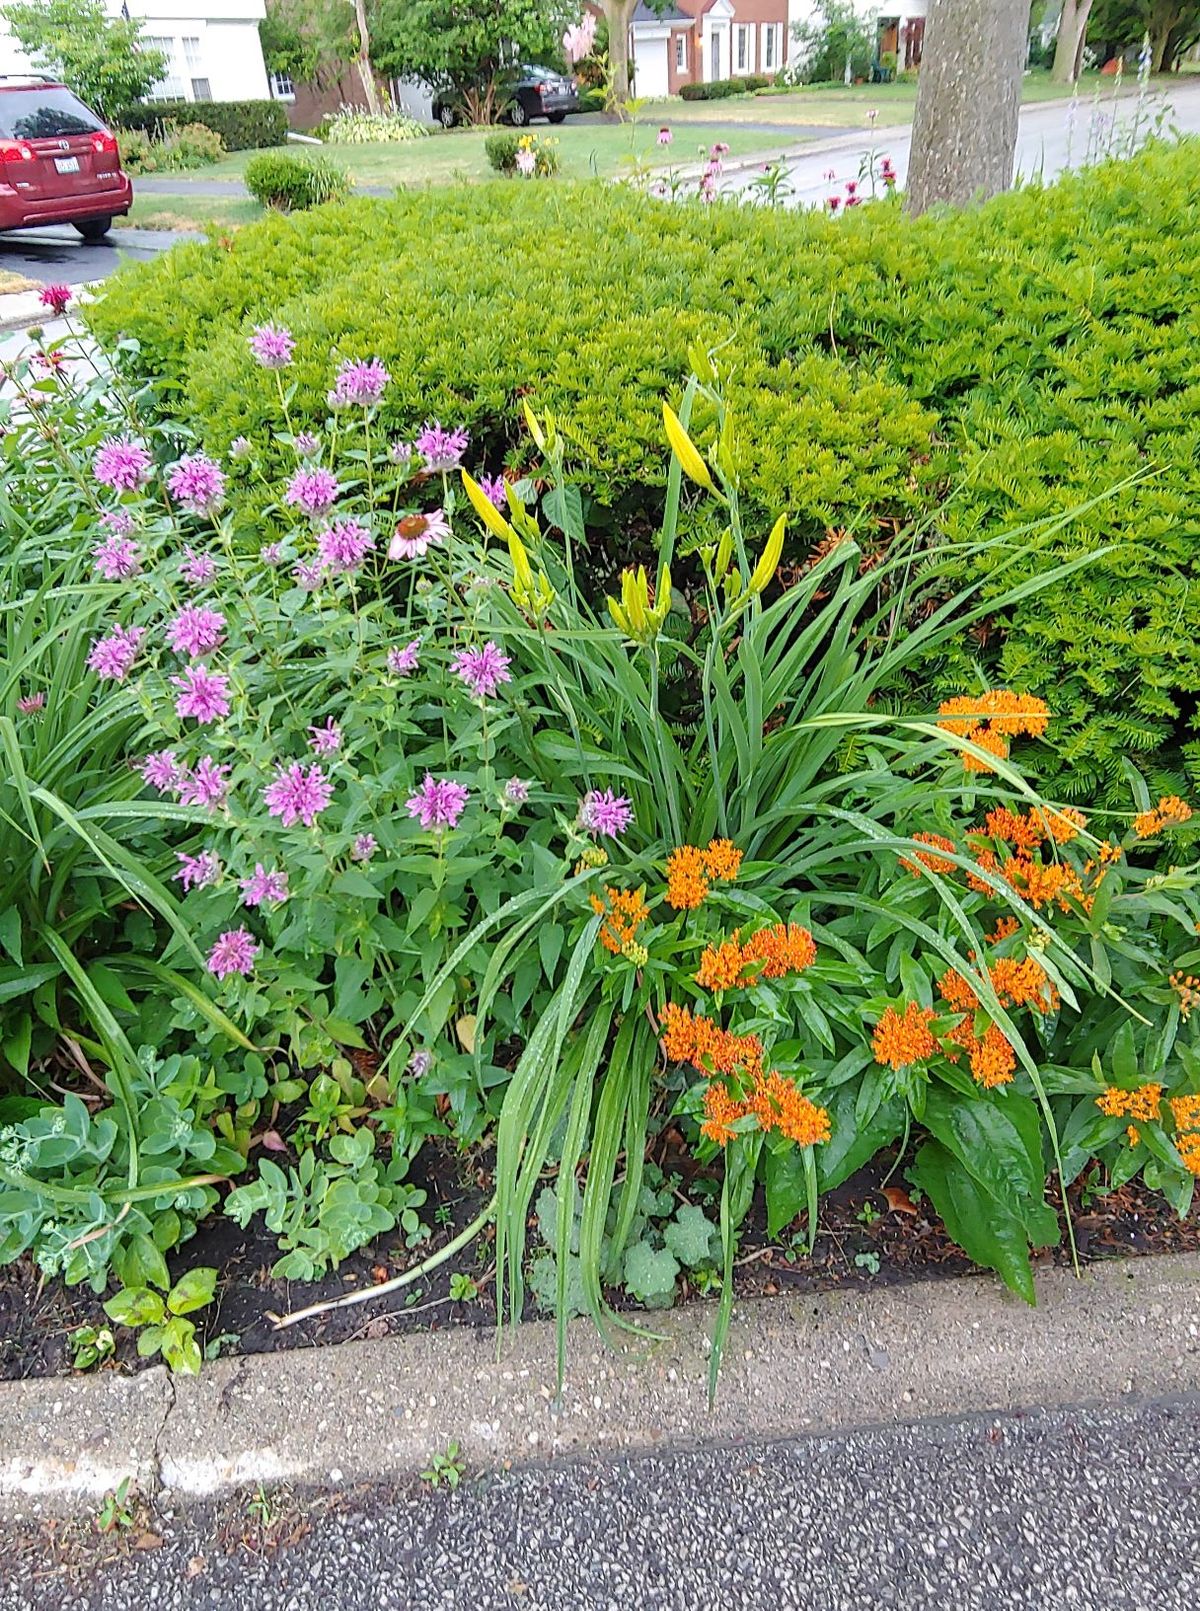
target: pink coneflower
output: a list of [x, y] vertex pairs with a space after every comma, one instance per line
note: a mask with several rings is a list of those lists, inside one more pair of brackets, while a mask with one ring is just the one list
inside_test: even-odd
[[180, 574], [183, 580], [192, 586], [202, 586], [212, 581], [217, 573], [216, 561], [208, 554], [200, 553], [189, 547], [184, 548], [184, 559], [180, 566]]
[[231, 769], [229, 764], [215, 762], [210, 756], [203, 756], [193, 770], [183, 769], [175, 785], [181, 804], [206, 808], [211, 811], [223, 802], [228, 790], [228, 779]]
[[673, 140], [673, 135], [671, 129], [667, 126], [661, 126], [657, 136], [657, 145], [664, 147], [670, 146]]
[[339, 483], [331, 471], [320, 467], [302, 467], [293, 474], [285, 495], [285, 502], [299, 508], [303, 513], [312, 518], [316, 518], [328, 512], [336, 500], [340, 490]]
[[243, 904], [251, 908], [260, 906], [265, 902], [280, 904], [287, 900], [289, 895], [287, 873], [282, 870], [267, 870], [262, 863], [256, 863], [253, 874], [241, 882]]
[[319, 452], [320, 446], [319, 438], [311, 432], [304, 431], [297, 434], [294, 441], [295, 451], [302, 457], [313, 457]]
[[194, 856], [184, 853], [176, 853], [181, 867], [173, 877], [180, 882], [185, 892], [195, 888], [203, 888], [216, 882], [220, 875], [221, 865], [217, 855], [206, 851]]
[[418, 636], [401, 647], [393, 648], [388, 651], [386, 663], [389, 671], [395, 675], [406, 676], [416, 671], [419, 666], [419, 655], [421, 640]]
[[128, 537], [134, 529], [135, 523], [133, 517], [125, 510], [103, 511], [99, 517], [99, 523], [110, 533], [119, 537]]
[[512, 658], [503, 653], [495, 642], [489, 641], [481, 647], [463, 650], [455, 656], [451, 663], [451, 669], [471, 691], [474, 697], [481, 700], [495, 695], [500, 685], [512, 680], [508, 669]]
[[502, 511], [506, 510], [508, 506], [507, 495], [507, 484], [505, 478], [501, 475], [494, 477], [481, 476], [478, 484], [485, 495], [493, 504], [497, 508]]
[[140, 571], [140, 551], [137, 544], [128, 538], [111, 534], [92, 550], [95, 571], [106, 580], [113, 581], [126, 579]]
[[414, 441], [414, 448], [423, 460], [426, 471], [431, 472], [450, 471], [459, 468], [469, 443], [469, 435], [464, 427], [446, 431], [437, 421], [426, 424]]
[[282, 564], [283, 554], [282, 545], [277, 542], [266, 544], [260, 551], [260, 558], [268, 567], [275, 568]]
[[535, 152], [531, 149], [526, 147], [518, 150], [515, 159], [515, 165], [518, 171], [526, 178], [532, 178], [536, 172], [537, 160]]
[[581, 800], [578, 813], [578, 825], [587, 831], [600, 836], [619, 837], [627, 830], [633, 819], [632, 807], [628, 799], [618, 796], [610, 789], [588, 791]]
[[143, 780], [161, 793], [174, 792], [179, 784], [183, 771], [173, 750], [166, 749], [146, 755], [140, 764], [139, 770]]
[[836, 194], [826, 197], [826, 205], [831, 214], [836, 214], [841, 205], [841, 197]]
[[721, 140], [712, 145], [709, 158], [710, 162], [720, 161], [718, 160], [730, 152], [730, 146]]
[[357, 406], [368, 407], [377, 404], [391, 377], [386, 368], [378, 358], [367, 360], [349, 360], [343, 363], [337, 373], [333, 390], [327, 396], [331, 407]]
[[251, 352], [258, 363], [266, 369], [277, 370], [288, 366], [291, 362], [295, 346], [295, 340], [291, 333], [284, 327], [268, 323], [255, 328], [248, 341]]
[[102, 680], [124, 681], [137, 657], [145, 629], [138, 627], [117, 627], [109, 635], [96, 639], [92, 644], [87, 661], [88, 667]]
[[283, 827], [289, 827], [299, 820], [307, 827], [313, 826], [319, 813], [329, 805], [334, 789], [318, 763], [305, 768], [301, 763], [293, 763], [289, 766], [281, 769], [275, 780], [264, 789], [263, 798], [270, 814], [281, 818]]
[[340, 750], [342, 742], [342, 732], [339, 725], [330, 717], [323, 726], [308, 726], [310, 748], [318, 755], [327, 755], [336, 753]]
[[176, 712], [182, 718], [193, 717], [200, 725], [206, 725], [229, 714], [229, 680], [224, 674], [211, 671], [201, 663], [184, 668], [182, 675], [171, 678], [172, 684], [181, 690], [175, 705]]
[[65, 284], [48, 284], [40, 291], [39, 300], [40, 304], [49, 309], [57, 316], [62, 316], [72, 300], [72, 288]]
[[260, 950], [251, 933], [244, 927], [222, 933], [214, 944], [207, 960], [207, 968], [221, 981], [233, 973], [247, 976], [253, 971], [254, 961]]
[[325, 574], [324, 569], [319, 562], [298, 562], [293, 568], [293, 575], [297, 585], [306, 592], [315, 592], [320, 586]]
[[19, 697], [16, 702], [17, 711], [24, 715], [31, 715], [39, 713], [46, 707], [46, 695], [44, 691], [39, 691], [33, 694]]
[[194, 658], [209, 653], [224, 640], [226, 620], [221, 613], [202, 606], [187, 605], [167, 627], [167, 641], [174, 651]]
[[203, 517], [213, 516], [221, 507], [225, 497], [225, 476], [219, 465], [203, 452], [183, 457], [168, 475], [168, 489], [171, 495], [185, 510]]
[[318, 555], [322, 565], [337, 574], [352, 574], [360, 568], [368, 552], [375, 548], [375, 536], [364, 526], [351, 518], [335, 522], [331, 527], [320, 532], [317, 539]]
[[515, 776], [506, 781], [503, 792], [504, 799], [508, 804], [517, 805], [525, 803], [529, 799], [530, 787], [528, 782], [519, 777]]
[[45, 374], [52, 375], [62, 368], [65, 362], [63, 354], [58, 351], [48, 352], [40, 350], [34, 355], [34, 364]]
[[352, 843], [350, 854], [352, 860], [362, 863], [369, 862], [378, 848], [377, 839], [370, 833], [364, 833], [356, 836]]
[[845, 183], [845, 190], [847, 201], [853, 198], [856, 194], [858, 186], [856, 180], [847, 180]]
[[136, 491], [148, 481], [152, 462], [151, 455], [143, 445], [129, 436], [108, 438], [102, 443], [93, 460], [93, 474], [97, 482], [118, 491]]
[[424, 556], [431, 545], [444, 542], [450, 535], [450, 526], [443, 509], [422, 513], [412, 513], [401, 518], [388, 545], [387, 556], [392, 560], [420, 558]]
[[410, 816], [419, 820], [423, 829], [454, 829], [470, 796], [467, 788], [450, 780], [435, 780], [428, 771], [421, 785], [405, 804]]

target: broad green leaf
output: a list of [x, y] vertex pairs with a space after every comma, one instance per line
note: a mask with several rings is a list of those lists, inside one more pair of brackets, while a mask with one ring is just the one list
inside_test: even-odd
[[212, 1303], [218, 1271], [213, 1267], [197, 1267], [187, 1272], [172, 1288], [167, 1298], [167, 1307], [174, 1316], [184, 1315]]
[[1011, 1289], [1033, 1306], [1036, 1300], [1027, 1237], [1023, 1223], [973, 1178], [951, 1153], [934, 1141], [922, 1145], [908, 1173], [910, 1180], [926, 1193], [945, 1225], [948, 1234], [975, 1263], [995, 1270]]
[[161, 1324], [165, 1318], [166, 1312], [163, 1298], [148, 1287], [125, 1288], [103, 1304], [106, 1315], [116, 1323], [134, 1327]]

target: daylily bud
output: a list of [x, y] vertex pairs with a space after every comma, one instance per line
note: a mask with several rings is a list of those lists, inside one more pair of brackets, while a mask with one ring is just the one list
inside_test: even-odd
[[508, 523], [479, 485], [464, 469], [460, 474], [465, 491], [475, 511], [486, 527], [496, 536], [507, 541], [512, 533]]
[[776, 522], [750, 579], [749, 590], [752, 594], [761, 594], [773, 578], [782, 554], [786, 523], [786, 516], [781, 515]]
[[716, 491], [707, 465], [672, 409], [664, 401], [663, 408], [664, 422], [668, 441], [683, 470], [693, 481], [709, 490]]
[[732, 560], [733, 550], [733, 542], [731, 529], [727, 528], [722, 535], [717, 548], [713, 575], [719, 583], [724, 577]]

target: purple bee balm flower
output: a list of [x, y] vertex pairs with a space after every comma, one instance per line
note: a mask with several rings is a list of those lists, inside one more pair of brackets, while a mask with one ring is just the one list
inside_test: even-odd
[[450, 527], [444, 510], [410, 514], [401, 518], [389, 543], [387, 555], [391, 560], [420, 558], [425, 555], [431, 545], [444, 542], [450, 535]]
[[618, 796], [610, 789], [589, 791], [581, 800], [578, 815], [579, 825], [587, 831], [599, 836], [620, 837], [629, 827], [633, 819], [633, 811], [628, 799]]
[[360, 568], [368, 552], [375, 547], [375, 538], [368, 529], [353, 519], [345, 519], [320, 532], [317, 539], [318, 555], [321, 564], [335, 574], [352, 574]]
[[466, 787], [450, 780], [436, 780], [427, 772], [421, 785], [406, 803], [409, 816], [419, 820], [422, 829], [455, 828], [470, 795]]
[[251, 456], [253, 452], [253, 444], [246, 436], [237, 436], [230, 445], [229, 452], [230, 460], [239, 461]]
[[481, 700], [494, 696], [501, 684], [511, 681], [511, 675], [508, 669], [512, 659], [503, 653], [495, 642], [489, 641], [480, 648], [467, 649], [456, 655], [451, 663], [451, 669], [471, 691], [474, 697]]
[[350, 855], [352, 860], [363, 863], [369, 862], [375, 853], [378, 847], [375, 837], [369, 833], [364, 833], [355, 837], [351, 846]]
[[44, 286], [39, 296], [40, 304], [49, 309], [57, 316], [61, 316], [66, 310], [72, 299], [72, 290], [70, 286], [65, 284], [51, 284]]
[[296, 345], [292, 334], [284, 327], [268, 323], [254, 328], [248, 343], [252, 354], [258, 363], [266, 369], [277, 370], [289, 366]]
[[388, 450], [388, 457], [391, 463], [397, 466], [404, 467], [409, 466], [414, 455], [414, 449], [411, 443], [398, 441], [391, 444]]
[[148, 480], [152, 463], [151, 455], [142, 444], [129, 437], [109, 437], [102, 443], [93, 460], [93, 474], [97, 482], [119, 492], [139, 490]]
[[183, 771], [178, 762], [174, 751], [167, 749], [147, 755], [140, 764], [139, 770], [144, 781], [162, 794], [177, 790]]
[[340, 750], [342, 742], [342, 733], [340, 727], [332, 718], [328, 718], [324, 726], [312, 726], [308, 727], [310, 746], [317, 755], [333, 754]]
[[136, 659], [145, 631], [139, 627], [122, 628], [118, 626], [109, 635], [94, 640], [86, 664], [102, 680], [124, 681]]
[[282, 562], [283, 556], [282, 545], [276, 542], [265, 545], [260, 552], [260, 557], [264, 564], [272, 568], [278, 567]]
[[414, 1078], [421, 1078], [428, 1074], [434, 1065], [434, 1056], [428, 1049], [417, 1049], [410, 1058], [406, 1067], [408, 1074]]
[[337, 498], [340, 488], [337, 479], [329, 470], [318, 467], [307, 468], [302, 467], [293, 474], [285, 495], [285, 502], [299, 508], [303, 513], [311, 518], [316, 518], [328, 512]]
[[140, 551], [137, 544], [126, 537], [111, 534], [93, 549], [94, 570], [106, 580], [113, 581], [126, 579], [140, 571]]
[[369, 407], [377, 403], [390, 380], [389, 372], [378, 358], [367, 360], [348, 360], [342, 364], [336, 375], [334, 389], [328, 396], [332, 407], [355, 406]]
[[321, 564], [316, 562], [312, 563], [300, 562], [295, 565], [293, 572], [297, 585], [307, 592], [314, 592], [319, 588], [324, 577], [325, 572]]
[[196, 856], [192, 856], [186, 853], [176, 853], [181, 866], [173, 878], [181, 883], [185, 892], [193, 888], [201, 888], [215, 883], [220, 875], [221, 867], [219, 860], [215, 854], [205, 851]]
[[334, 786], [328, 781], [319, 763], [306, 767], [299, 763], [294, 763], [285, 768], [281, 768], [275, 780], [264, 789], [263, 799], [271, 815], [280, 817], [283, 827], [289, 827], [299, 820], [305, 827], [313, 827], [317, 817], [331, 802]]
[[417, 670], [419, 666], [419, 653], [422, 640], [418, 637], [411, 640], [403, 647], [389, 649], [387, 656], [387, 669], [395, 675], [406, 676]]
[[225, 495], [225, 476], [219, 465], [204, 453], [185, 456], [172, 470], [168, 478], [168, 489], [172, 497], [186, 510], [200, 516], [212, 516], [221, 508]]
[[182, 804], [213, 810], [224, 801], [228, 788], [228, 779], [231, 769], [228, 764], [218, 763], [208, 756], [203, 756], [192, 771], [182, 770], [176, 786]]
[[446, 431], [437, 421], [427, 424], [415, 439], [414, 448], [424, 461], [425, 469], [430, 472], [449, 471], [459, 467], [465, 454], [469, 441], [469, 435], [464, 427]]
[[167, 628], [167, 641], [173, 650], [193, 658], [209, 653], [224, 640], [225, 617], [219, 612], [200, 606], [187, 605]]
[[243, 904], [249, 907], [257, 907], [266, 902], [280, 904], [287, 900], [289, 894], [287, 872], [282, 870], [267, 870], [260, 861], [255, 866], [253, 874], [241, 882]]
[[490, 477], [486, 476], [481, 476], [478, 484], [485, 495], [493, 504], [496, 508], [502, 511], [508, 508], [506, 488], [507, 484], [503, 476]]
[[184, 552], [185, 557], [180, 567], [180, 573], [183, 580], [194, 586], [202, 586], [212, 581], [216, 577], [217, 569], [215, 560], [207, 553], [199, 553], [190, 547], [185, 547]]
[[171, 677], [172, 684], [181, 690], [175, 705], [176, 712], [182, 718], [193, 717], [203, 726], [229, 714], [229, 681], [224, 674], [209, 671], [202, 663], [185, 667], [181, 676]]
[[207, 968], [221, 981], [233, 973], [247, 976], [253, 971], [254, 961], [260, 950], [251, 933], [244, 927], [222, 933], [214, 944], [207, 960]]
[[319, 438], [311, 432], [304, 431], [297, 434], [294, 441], [296, 452], [302, 457], [313, 457], [319, 452], [320, 446]]
[[19, 697], [16, 703], [18, 712], [25, 715], [37, 714], [45, 708], [46, 702], [46, 695], [44, 691], [39, 691], [33, 694]]
[[104, 511], [99, 517], [100, 524], [111, 534], [118, 537], [127, 537], [132, 533], [135, 523], [133, 518], [126, 510]]
[[510, 804], [517, 805], [525, 803], [529, 798], [530, 786], [528, 782], [515, 775], [506, 782], [503, 793], [505, 801]]

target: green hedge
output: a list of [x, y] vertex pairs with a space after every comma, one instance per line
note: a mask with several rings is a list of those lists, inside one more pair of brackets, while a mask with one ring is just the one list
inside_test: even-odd
[[349, 193], [350, 183], [347, 171], [322, 154], [300, 158], [273, 152], [263, 152], [249, 159], [244, 172], [245, 184], [251, 195], [262, 204], [286, 212], [302, 210], [345, 197]]
[[124, 110], [117, 121], [121, 128], [143, 130], [157, 139], [162, 137], [163, 126], [172, 122], [180, 124], [201, 124], [220, 135], [228, 151], [283, 145], [287, 138], [288, 127], [286, 108], [273, 100], [248, 101], [170, 101], [136, 106]]
[[771, 76], [751, 75], [682, 85], [679, 92], [682, 99], [692, 101], [726, 98], [751, 92], [770, 86], [775, 80]]
[[571, 434], [582, 477], [612, 514], [614, 564], [654, 513], [663, 481], [660, 394], [678, 394], [693, 343], [716, 347], [736, 417], [744, 495], [756, 517], [790, 510], [791, 560], [799, 560], [829, 532], [852, 526], [869, 547], [884, 544], [900, 522], [937, 527], [954, 537], [1003, 531], [1095, 501], [1028, 561], [1031, 576], [1052, 557], [1092, 549], [1098, 558], [1065, 589], [1036, 594], [928, 671], [935, 692], [963, 685], [976, 659], [997, 676], [1052, 699], [1067, 752], [1060, 790], [1079, 797], [1123, 790], [1122, 757], [1130, 754], [1165, 789], [1200, 777], [1193, 713], [1200, 680], [1195, 478], [1200, 445], [1200, 167], [1194, 142], [961, 212], [908, 221], [887, 203], [835, 220], [823, 214], [661, 204], [614, 186], [501, 189], [425, 192], [262, 221], [227, 245], [196, 242], [112, 278], [90, 317], [101, 337], [136, 336], [141, 369], [166, 381], [212, 447], [273, 428], [276, 404], [245, 347], [250, 325], [268, 317], [288, 323], [300, 339], [293, 413], [312, 425], [323, 422], [331, 354], [382, 356], [392, 373], [386, 423], [399, 437], [433, 414], [467, 424], [488, 454], [522, 464], [530, 451], [516, 421], [519, 395], [555, 410]]

